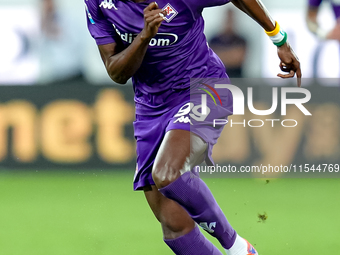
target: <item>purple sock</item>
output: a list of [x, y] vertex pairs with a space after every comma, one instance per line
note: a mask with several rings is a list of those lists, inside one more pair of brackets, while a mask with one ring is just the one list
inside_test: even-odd
[[222, 253], [207, 239], [205, 237], [200, 231], [197, 225], [192, 231], [185, 235], [175, 239], [164, 239], [165, 243], [169, 246], [176, 255], [222, 255]]
[[199, 224], [199, 225], [213, 236], [217, 238], [221, 244], [226, 249], [230, 249], [234, 243], [237, 235], [235, 230], [230, 225], [206, 184], [197, 176], [190, 172], [186, 172], [180, 177], [172, 183], [165, 187], [158, 190], [164, 195], [164, 196], [177, 202], [184, 208], [185, 208], [195, 222]]

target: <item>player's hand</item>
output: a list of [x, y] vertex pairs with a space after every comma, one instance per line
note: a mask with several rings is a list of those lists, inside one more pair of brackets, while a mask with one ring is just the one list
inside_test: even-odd
[[281, 61], [280, 64], [280, 69], [284, 72], [289, 73], [287, 74], [279, 74], [276, 76], [283, 78], [291, 78], [295, 76], [296, 73], [297, 77], [297, 86], [301, 88], [301, 79], [302, 75], [299, 61], [293, 50], [290, 46], [288, 42], [283, 45], [284, 46], [278, 47], [278, 55]]
[[154, 37], [157, 33], [159, 28], [167, 13], [166, 11], [159, 8], [157, 3], [155, 2], [151, 2], [144, 10], [144, 27], [141, 33], [144, 38], [150, 39]]

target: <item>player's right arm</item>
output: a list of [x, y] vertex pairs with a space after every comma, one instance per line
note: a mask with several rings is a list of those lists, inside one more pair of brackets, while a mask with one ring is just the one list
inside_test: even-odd
[[158, 8], [157, 2], [153, 2], [147, 6], [144, 11], [144, 27], [141, 32], [127, 48], [119, 52], [117, 48], [118, 48], [116, 43], [107, 44], [98, 46], [100, 51], [101, 56], [104, 63], [107, 71], [111, 79], [116, 82], [121, 84], [125, 84], [135, 73], [139, 68], [142, 62], [148, 47], [150, 40], [156, 35], [161, 24], [164, 19], [165, 12]]
[[[144, 28], [127, 48], [122, 50], [118, 41], [114, 40], [105, 34], [107, 29], [112, 30], [112, 26], [102, 30], [103, 26], [99, 18], [96, 22], [95, 15], [99, 16], [98, 9], [93, 10], [92, 18], [97, 27], [92, 27], [89, 21], [89, 28], [92, 36], [96, 39], [100, 53], [108, 74], [113, 81], [124, 85], [135, 73], [140, 67], [148, 47], [151, 39], [156, 35], [165, 15], [165, 12], [158, 8], [157, 2], [153, 2], [147, 6], [144, 11]], [[107, 40], [102, 39], [107, 37]]]

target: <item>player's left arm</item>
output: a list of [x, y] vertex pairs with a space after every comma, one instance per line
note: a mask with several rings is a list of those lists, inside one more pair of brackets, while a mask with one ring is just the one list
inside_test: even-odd
[[[261, 2], [260, 0], [231, 0], [232, 3], [238, 8], [247, 14], [260, 25], [268, 32], [273, 31], [277, 28], [276, 23], [271, 17], [269, 13]], [[300, 88], [301, 84], [301, 79], [302, 75], [299, 61], [296, 55], [288, 42], [285, 42], [284, 44], [277, 47], [278, 55], [281, 61], [280, 64], [280, 69], [288, 74], [278, 74], [279, 77], [284, 78], [293, 78], [296, 73], [297, 79], [297, 84]]]

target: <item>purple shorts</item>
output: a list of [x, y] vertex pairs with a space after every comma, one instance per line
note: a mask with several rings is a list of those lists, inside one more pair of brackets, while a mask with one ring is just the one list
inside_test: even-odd
[[159, 148], [165, 135], [169, 130], [178, 129], [190, 131], [203, 139], [208, 145], [205, 160], [208, 165], [212, 165], [213, 161], [211, 156], [213, 146], [216, 142], [222, 131], [224, 126], [227, 122], [228, 116], [232, 114], [232, 107], [233, 101], [231, 92], [226, 89], [216, 89], [219, 95], [215, 100], [210, 95], [204, 96], [206, 99], [206, 110], [202, 113], [202, 100], [205, 102], [202, 95], [206, 94], [207, 89], [203, 87], [205, 90], [198, 89], [191, 93], [190, 97], [185, 98], [181, 104], [175, 106], [165, 113], [161, 115], [151, 116], [137, 115], [134, 125], [135, 138], [137, 142], [137, 164], [134, 179], [134, 190], [139, 190], [148, 185], [155, 185], [152, 176], [152, 168]]

